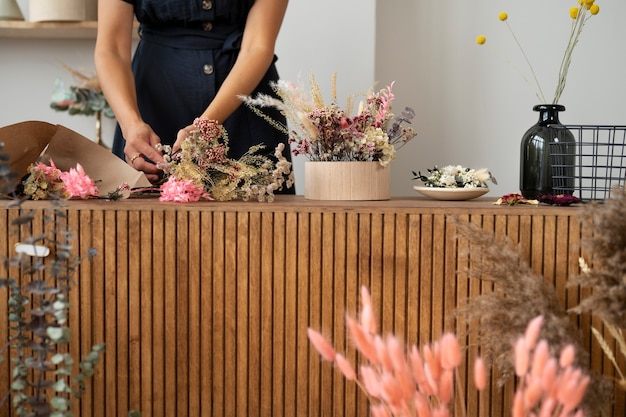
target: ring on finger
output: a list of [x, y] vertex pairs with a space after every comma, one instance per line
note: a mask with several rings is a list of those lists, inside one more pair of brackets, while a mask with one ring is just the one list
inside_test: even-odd
[[133, 165], [135, 160], [144, 156], [142, 153], [138, 153], [130, 158], [130, 165]]

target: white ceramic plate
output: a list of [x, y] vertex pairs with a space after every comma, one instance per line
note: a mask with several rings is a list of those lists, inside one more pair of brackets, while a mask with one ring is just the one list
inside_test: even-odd
[[414, 186], [413, 188], [418, 192], [428, 197], [439, 200], [468, 200], [476, 198], [485, 194], [490, 190], [486, 187], [464, 188], [440, 188], [421, 186]]

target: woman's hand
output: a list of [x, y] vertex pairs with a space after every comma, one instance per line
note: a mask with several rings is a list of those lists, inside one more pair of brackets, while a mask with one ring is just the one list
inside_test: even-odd
[[176, 140], [172, 147], [172, 152], [175, 152], [179, 150], [181, 146], [182, 141], [191, 135], [191, 132], [198, 129], [195, 125], [191, 124], [183, 128], [178, 131]]
[[142, 171], [146, 174], [147, 179], [152, 182], [158, 181], [160, 170], [155, 163], [164, 162], [161, 152], [156, 149], [156, 145], [160, 143], [160, 139], [148, 124], [144, 123], [140, 123], [123, 132], [126, 140], [124, 151], [127, 163], [137, 170]]

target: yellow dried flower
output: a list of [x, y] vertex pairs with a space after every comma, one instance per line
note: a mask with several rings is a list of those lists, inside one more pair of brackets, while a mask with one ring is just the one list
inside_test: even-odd
[[[570, 7], [569, 12], [570, 16], [573, 20], [568, 41], [558, 74], [558, 82], [555, 90], [554, 97], [550, 103], [557, 104], [559, 101], [565, 86], [567, 75], [570, 65], [574, 48], [577, 44], [585, 24], [590, 17], [599, 13], [600, 7], [595, 4], [595, 0], [577, 0], [578, 6]], [[541, 103], [549, 103], [546, 99], [534, 70], [521, 44], [514, 33], [508, 21], [508, 15], [505, 11], [498, 14], [499, 20], [505, 23], [527, 64], [533, 79], [534, 83], [535, 94]], [[480, 45], [484, 44], [486, 40], [485, 36], [480, 36], [476, 38], [476, 43]], [[516, 69], [520, 74], [526, 83], [530, 85], [529, 79], [520, 71]]]

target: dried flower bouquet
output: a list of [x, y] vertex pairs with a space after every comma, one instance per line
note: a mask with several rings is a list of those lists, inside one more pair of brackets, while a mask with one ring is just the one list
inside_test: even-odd
[[[344, 110], [337, 105], [336, 88], [336, 74], [332, 79], [332, 96], [330, 104], [325, 102], [319, 86], [311, 73], [310, 80], [310, 95], [304, 86], [281, 80], [271, 85], [279, 98], [261, 94], [254, 98], [247, 96], [241, 97], [245, 104], [276, 128], [290, 135], [290, 142], [295, 144], [294, 155], [303, 155], [312, 161], [377, 161], [385, 167], [395, 157], [396, 151], [417, 135], [409, 125], [415, 114], [408, 106], [400, 115], [394, 115], [391, 111], [391, 104], [395, 97], [392, 91], [393, 83], [377, 92], [367, 93], [356, 114], [351, 114], [354, 103], [354, 97], [350, 97]], [[268, 107], [275, 107], [285, 114], [289, 127], [279, 123], [264, 113], [262, 109]]]

